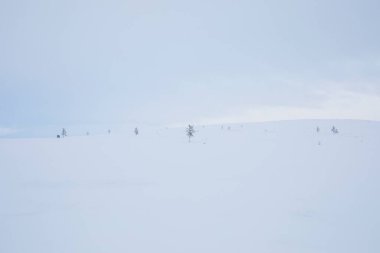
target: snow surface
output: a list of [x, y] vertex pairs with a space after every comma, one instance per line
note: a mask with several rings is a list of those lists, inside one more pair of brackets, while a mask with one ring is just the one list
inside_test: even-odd
[[[217, 126], [196, 126], [197, 133], [190, 144], [183, 129], [140, 129], [140, 136], [134, 136], [131, 128], [123, 134], [74, 137], [62, 139], [0, 139], [0, 253], [100, 253], [139, 252], [186, 253], [243, 253], [247, 252], [274, 253], [321, 253], [380, 252], [380, 123], [360, 121], [288, 121], [256, 124], [231, 125], [231, 130]], [[330, 130], [333, 124], [340, 130], [339, 135], [333, 135]], [[316, 126], [321, 127], [321, 133], [316, 133]]]

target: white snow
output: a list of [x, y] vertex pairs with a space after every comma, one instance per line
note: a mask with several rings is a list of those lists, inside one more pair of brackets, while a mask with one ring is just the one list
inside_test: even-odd
[[[337, 253], [380, 253], [380, 123], [361, 121], [317, 121], [307, 120], [251, 124], [224, 126], [196, 126], [195, 136], [189, 144], [184, 128], [141, 130], [139, 136], [134, 136], [133, 129], [126, 130], [125, 134], [96, 136], [70, 137], [62, 139], [0, 139], [0, 253], [7, 253], [149, 253], [249, 253]], [[339, 129], [339, 135], [333, 135], [329, 129], [334, 125]], [[315, 132], [318, 125], [321, 133]]]

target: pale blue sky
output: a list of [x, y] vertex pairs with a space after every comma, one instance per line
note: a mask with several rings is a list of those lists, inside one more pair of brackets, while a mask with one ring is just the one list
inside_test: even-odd
[[324, 0], [312, 1], [298, 0], [234, 1], [212, 0], [179, 1], [145, 0], [138, 1], [114, 0], [108, 1], [80, 0], [48, 1], [0, 0], [0, 129], [46, 125], [137, 123], [135, 124], [179, 124], [185, 122], [214, 123], [305, 118], [350, 118], [380, 120], [380, 2], [375, 0]]

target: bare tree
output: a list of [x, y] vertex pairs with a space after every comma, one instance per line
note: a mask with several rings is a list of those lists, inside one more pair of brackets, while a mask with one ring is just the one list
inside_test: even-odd
[[195, 130], [194, 131], [194, 126], [190, 125], [188, 125], [188, 127], [186, 129], [186, 135], [188, 136], [189, 140], [189, 142], [191, 142], [191, 138], [194, 136]]

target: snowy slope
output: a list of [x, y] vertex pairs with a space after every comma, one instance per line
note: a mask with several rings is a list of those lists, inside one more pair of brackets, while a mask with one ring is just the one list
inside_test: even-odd
[[[134, 136], [132, 131], [117, 135], [71, 137], [64, 139], [0, 139], [0, 253], [11, 253], [97, 253], [142, 252], [183, 253], [235, 253], [239, 252], [320, 253], [380, 252], [380, 123], [360, 121], [290, 121], [254, 124], [224, 126], [223, 130], [218, 126], [196, 127], [196, 136], [189, 145], [183, 129], [166, 129], [142, 130], [140, 136]], [[331, 134], [330, 129], [333, 124], [341, 131], [338, 135]], [[315, 130], [318, 124], [322, 129], [318, 135]]]

